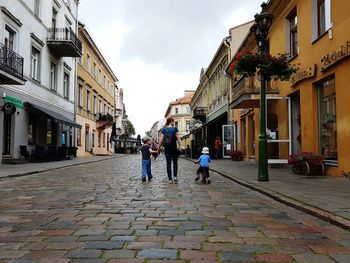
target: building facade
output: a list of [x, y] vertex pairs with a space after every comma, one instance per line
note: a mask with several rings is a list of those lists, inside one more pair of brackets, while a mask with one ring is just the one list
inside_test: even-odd
[[[184, 94], [184, 97], [176, 99], [176, 100], [170, 103], [168, 107], [164, 117], [167, 118], [172, 117], [175, 121], [175, 127], [177, 127], [179, 131], [180, 138], [181, 138], [189, 133], [189, 129], [191, 120], [192, 118], [191, 113], [190, 102], [194, 93], [194, 91], [190, 90], [186, 90]], [[183, 140], [182, 139], [181, 144], [182, 148], [184, 149], [186, 148], [185, 141]]]
[[58, 0], [49, 1], [15, 0], [1, 0], [0, 27], [1, 67], [0, 90], [1, 95], [0, 104], [3, 109], [0, 113], [0, 153], [3, 159], [17, 159], [21, 157], [21, 150], [30, 151], [34, 154], [43, 153], [49, 149], [53, 152], [59, 147], [75, 147], [75, 128], [80, 126], [75, 122], [74, 105], [75, 101], [76, 67], [76, 58], [81, 56], [82, 52], [81, 42], [76, 36], [78, 4], [77, 0], [70, 1]]
[[[269, 34], [269, 51], [271, 55], [287, 52], [290, 56], [290, 63], [299, 65], [299, 71], [293, 75], [290, 81], [284, 82], [278, 81], [269, 83], [270, 93], [267, 98], [267, 115], [268, 155], [269, 163], [286, 163], [290, 153], [311, 152], [322, 155], [325, 159], [326, 173], [330, 175], [339, 175], [343, 172], [350, 171], [350, 157], [348, 136], [350, 128], [350, 113], [347, 106], [350, 77], [348, 73], [350, 66], [350, 33], [347, 29], [350, 22], [350, 6], [345, 4], [340, 0], [285, 0], [275, 1], [271, 0], [268, 5], [268, 11], [275, 16]], [[258, 107], [259, 95], [254, 95], [259, 86], [253, 79], [242, 78], [234, 80], [230, 105], [234, 110], [233, 121], [237, 123], [241, 130], [238, 148], [247, 152], [246, 157], [258, 151], [257, 146], [249, 151], [249, 140], [258, 142], [258, 125], [252, 125], [248, 122], [250, 117], [256, 124], [259, 119], [259, 111]], [[240, 50], [256, 50], [255, 38], [249, 34]], [[250, 127], [250, 132], [243, 127]]]
[[214, 152], [214, 143], [216, 137], [220, 137], [223, 144], [223, 150], [221, 156], [227, 157], [229, 149], [230, 151], [231, 143], [226, 138], [225, 134], [227, 134], [225, 128], [228, 123], [228, 96], [230, 83], [229, 79], [225, 77], [225, 70], [229, 62], [230, 56], [230, 47], [228, 43], [228, 38], [224, 38], [217, 51], [209, 65], [206, 69], [202, 68], [200, 75], [200, 81], [195, 93], [191, 101], [190, 106], [192, 108], [193, 118], [197, 120], [194, 124], [191, 132], [193, 135], [192, 149], [195, 156], [199, 154], [202, 147], [206, 146], [210, 148], [211, 156]]
[[116, 113], [115, 109], [116, 97], [116, 88], [117, 78], [96, 45], [86, 28], [83, 24], [79, 24], [79, 38], [82, 42], [83, 50], [83, 55], [78, 64], [78, 83], [76, 112], [77, 112], [76, 120], [80, 124], [82, 128], [78, 129], [77, 136], [78, 156], [101, 155], [110, 155], [114, 153], [114, 149], [110, 142], [114, 120]]

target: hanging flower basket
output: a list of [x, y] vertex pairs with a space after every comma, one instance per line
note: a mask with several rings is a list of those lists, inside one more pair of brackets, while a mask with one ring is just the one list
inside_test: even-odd
[[285, 81], [290, 79], [291, 75], [297, 72], [298, 68], [297, 66], [288, 63], [288, 56], [285, 54], [278, 54], [277, 56], [265, 55], [265, 56], [259, 53], [244, 52], [246, 53], [237, 53], [229, 67], [231, 71], [233, 71], [237, 74], [248, 76], [253, 76], [257, 74], [264, 77], [266, 81], [272, 79]]

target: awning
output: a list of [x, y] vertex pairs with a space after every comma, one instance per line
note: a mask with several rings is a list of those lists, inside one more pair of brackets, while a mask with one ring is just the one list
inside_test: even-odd
[[54, 118], [56, 121], [67, 125], [73, 127], [81, 128], [83, 127], [79, 124], [58, 113], [40, 106], [32, 103], [27, 102], [26, 101], [25, 106], [31, 110], [38, 111], [39, 111], [50, 117]]

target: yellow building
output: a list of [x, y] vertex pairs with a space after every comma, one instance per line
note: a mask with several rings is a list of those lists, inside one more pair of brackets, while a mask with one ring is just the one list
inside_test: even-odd
[[[327, 175], [339, 175], [343, 172], [350, 172], [350, 142], [349, 138], [350, 126], [350, 110], [348, 110], [350, 77], [350, 32], [347, 28], [350, 24], [350, 5], [346, 4], [341, 0], [270, 0], [268, 6], [268, 11], [274, 15], [274, 20], [269, 33], [269, 51], [272, 56], [281, 53], [289, 53], [291, 64], [299, 64], [300, 69], [289, 82], [273, 81], [269, 84], [269, 93], [267, 99], [267, 117], [268, 153], [269, 163], [286, 163], [289, 154], [306, 151], [323, 155], [325, 159], [326, 171]], [[233, 76], [234, 83], [232, 88], [230, 105], [233, 110], [233, 119], [238, 130], [237, 147], [244, 152], [247, 159], [257, 155], [258, 150], [259, 116], [259, 91], [260, 85], [257, 79], [239, 77], [230, 72]], [[251, 32], [244, 41], [239, 50], [257, 50], [254, 37]]]
[[112, 125], [114, 121], [115, 109], [115, 93], [117, 78], [111, 69], [83, 24], [79, 24], [79, 37], [82, 42], [83, 48], [83, 55], [78, 64], [78, 82], [76, 110], [76, 121], [83, 127], [78, 132], [77, 136], [78, 156], [101, 155], [110, 155], [114, 153], [114, 149], [110, 143], [110, 138], [112, 131]]

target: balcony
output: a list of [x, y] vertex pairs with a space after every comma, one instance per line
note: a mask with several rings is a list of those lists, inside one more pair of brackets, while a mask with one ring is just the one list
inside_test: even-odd
[[81, 42], [71, 28], [49, 28], [48, 33], [47, 44], [51, 52], [57, 57], [82, 57], [82, 44]]
[[207, 109], [207, 107], [195, 107], [193, 110], [193, 118], [196, 119], [202, 120], [202, 121], [206, 119], [206, 116], [208, 112]]
[[[256, 77], [242, 77], [233, 84], [232, 93], [230, 104], [230, 107], [233, 109], [258, 108], [259, 107], [260, 93], [260, 85], [261, 87], [260, 80]], [[276, 85], [276, 81], [270, 80], [272, 81], [267, 82], [266, 89], [266, 94], [278, 94], [279, 91]]]
[[113, 123], [113, 116], [108, 113], [99, 113], [97, 116], [96, 123], [97, 121], [97, 130], [101, 130], [99, 131], [109, 128], [107, 127], [112, 127]]
[[23, 69], [24, 59], [19, 55], [13, 51], [8, 48], [4, 45], [0, 43], [0, 84], [20, 85], [24, 85], [25, 81], [23, 77]]

